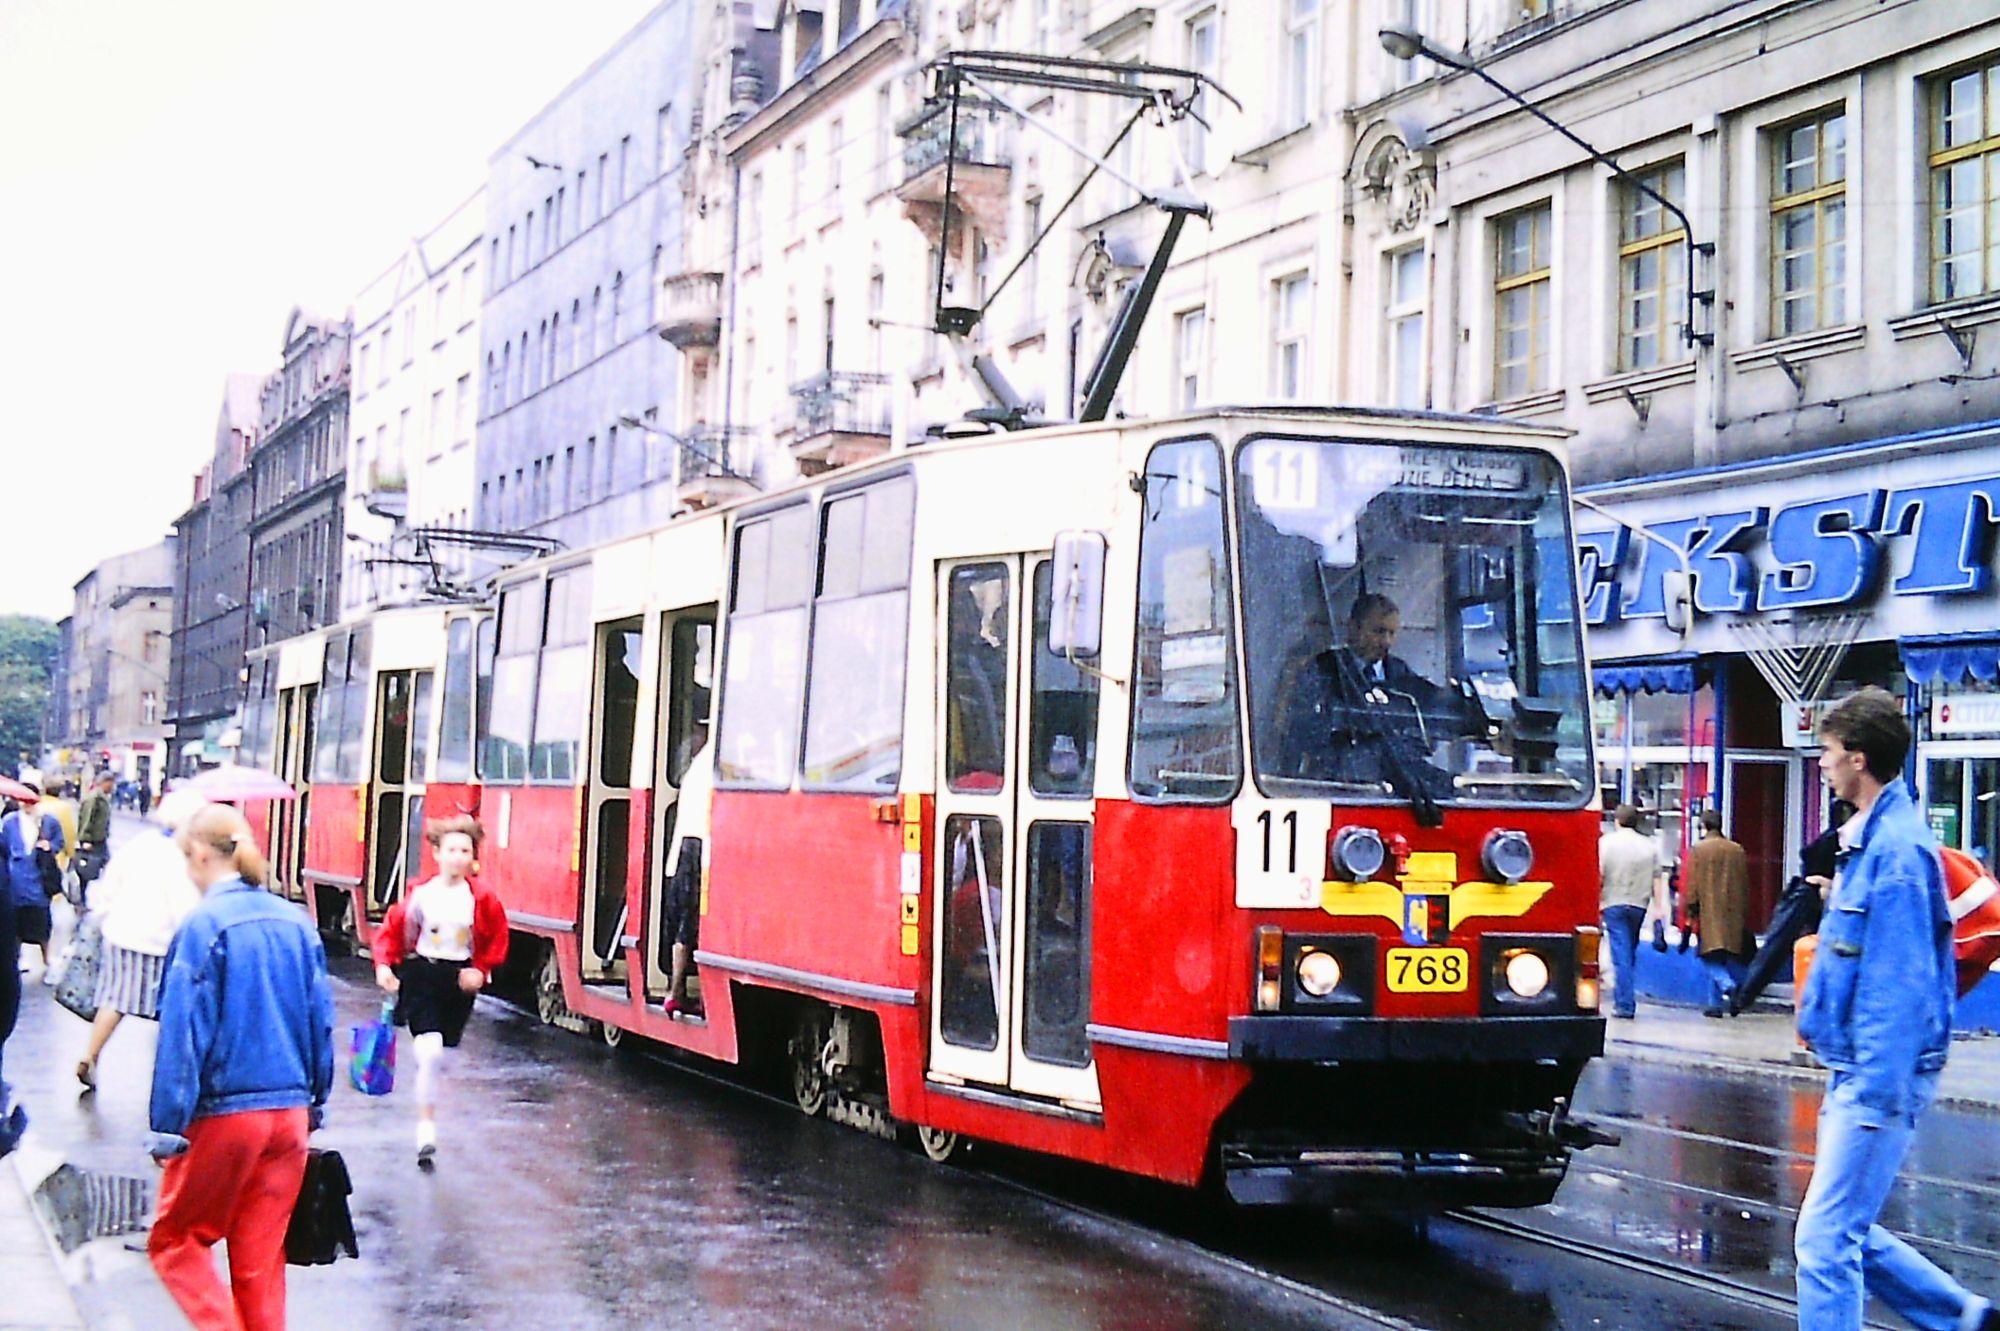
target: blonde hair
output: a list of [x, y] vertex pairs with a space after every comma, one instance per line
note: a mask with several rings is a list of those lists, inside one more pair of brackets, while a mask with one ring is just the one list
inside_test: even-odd
[[446, 836], [457, 834], [466, 836], [471, 842], [476, 852], [483, 845], [484, 831], [479, 819], [468, 813], [460, 814], [429, 820], [424, 825], [425, 840], [433, 847], [438, 847]]
[[268, 865], [246, 820], [235, 807], [211, 802], [195, 812], [180, 829], [177, 839], [185, 850], [198, 844], [228, 858], [235, 873], [251, 885], [264, 886], [269, 882]]

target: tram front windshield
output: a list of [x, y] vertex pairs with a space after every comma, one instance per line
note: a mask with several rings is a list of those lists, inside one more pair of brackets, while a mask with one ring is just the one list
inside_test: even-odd
[[1267, 438], [1248, 443], [1238, 452], [1238, 494], [1252, 747], [1259, 786], [1269, 795], [1410, 802], [1419, 807], [1456, 803], [1576, 806], [1590, 789], [1587, 691], [1575, 605], [1572, 547], [1560, 468], [1545, 454], [1507, 449]]

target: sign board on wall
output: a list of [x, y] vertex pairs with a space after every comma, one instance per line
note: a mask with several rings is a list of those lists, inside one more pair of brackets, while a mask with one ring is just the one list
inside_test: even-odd
[[1847, 612], [1867, 616], [1860, 639], [1881, 641], [1910, 635], [1989, 631], [2000, 618], [2000, 581], [1996, 581], [1996, 534], [2000, 534], [2000, 430], [1934, 441], [1928, 449], [1886, 444], [1804, 464], [1798, 459], [1618, 487], [1594, 497], [1620, 517], [1685, 550], [1693, 575], [1691, 630], [1683, 637], [1665, 626], [1669, 576], [1681, 563], [1670, 549], [1582, 514], [1578, 524], [1578, 573], [1592, 653], [1606, 659], [1683, 652], [1737, 653], [1747, 645], [1729, 625], [1750, 618], [1781, 627], [1787, 620]]
[[1940, 693], [1933, 696], [1931, 703], [1931, 732], [1933, 736], [1990, 734], [2000, 733], [2000, 694], [1964, 693]]

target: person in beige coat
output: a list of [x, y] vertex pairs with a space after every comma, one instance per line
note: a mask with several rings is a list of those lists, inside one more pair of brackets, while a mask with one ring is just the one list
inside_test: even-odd
[[1744, 977], [1751, 936], [1747, 923], [1749, 876], [1747, 855], [1742, 846], [1723, 834], [1721, 815], [1711, 808], [1700, 816], [1704, 837], [1688, 852], [1684, 865], [1683, 891], [1689, 903], [1689, 917], [1699, 933], [1701, 958], [1710, 980], [1710, 1000], [1704, 1014], [1714, 1018], [1727, 1015], [1731, 999]]

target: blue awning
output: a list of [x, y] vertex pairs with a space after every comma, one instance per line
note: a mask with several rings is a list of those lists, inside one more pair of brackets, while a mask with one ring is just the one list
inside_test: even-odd
[[1955, 685], [1970, 679], [1988, 683], [2000, 676], [2000, 636], [1960, 635], [1908, 637], [1898, 641], [1906, 677], [1913, 683]]
[[1598, 663], [1593, 665], [1593, 681], [1597, 691], [1608, 696], [1620, 693], [1655, 693], [1688, 694], [1694, 692], [1699, 683], [1698, 658], [1692, 654], [1631, 661]]

